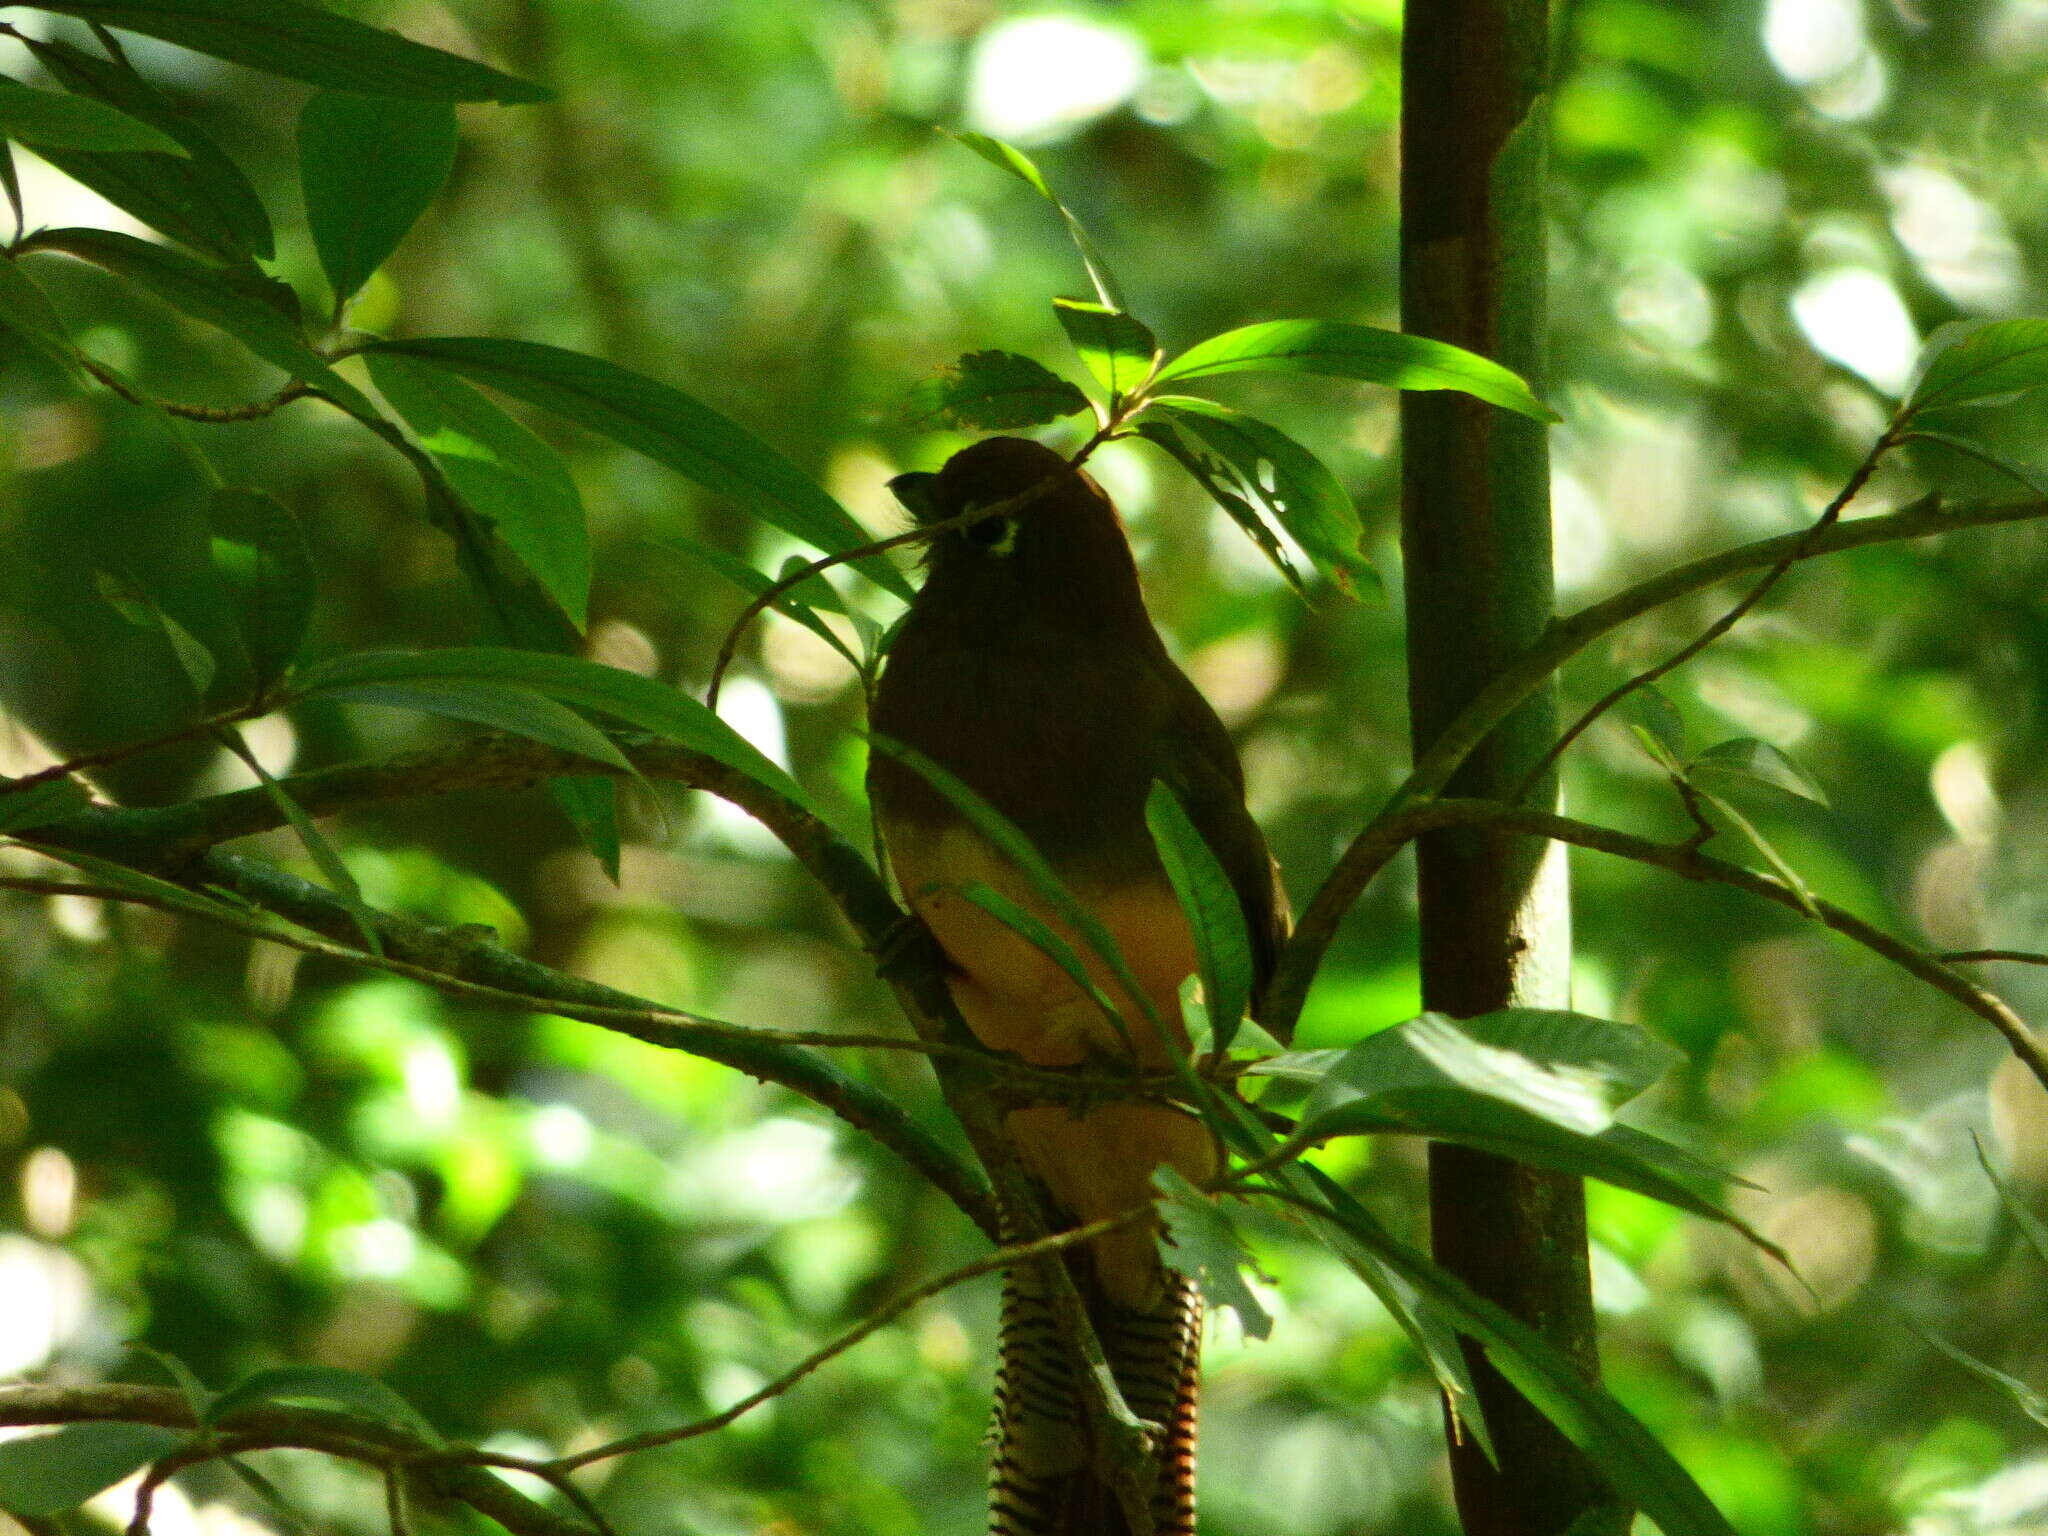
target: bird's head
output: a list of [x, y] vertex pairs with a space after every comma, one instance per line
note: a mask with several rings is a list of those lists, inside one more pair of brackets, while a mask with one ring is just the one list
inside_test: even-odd
[[1084, 576], [1132, 573], [1129, 549], [1112, 503], [1093, 479], [1043, 444], [1020, 438], [990, 438], [957, 452], [939, 471], [903, 474], [889, 481], [890, 490], [922, 526], [987, 508], [990, 514], [935, 537], [927, 554], [933, 577], [1067, 585]]

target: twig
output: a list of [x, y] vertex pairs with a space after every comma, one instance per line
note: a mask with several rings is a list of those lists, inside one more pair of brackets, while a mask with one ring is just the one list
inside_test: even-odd
[[2048, 966], [2048, 955], [2040, 952], [2008, 949], [1978, 949], [1940, 952], [1933, 957], [1944, 964], [1992, 962], [2008, 962], [2038, 966]]
[[1147, 1203], [1098, 1221], [1032, 1241], [1007, 1246], [913, 1288], [755, 1392], [717, 1414], [688, 1425], [631, 1436], [550, 1463], [560, 1471], [570, 1471], [600, 1460], [671, 1444], [721, 1429], [761, 1404], [781, 1394], [825, 1364], [924, 1301], [970, 1279], [1055, 1254], [1152, 1216], [1153, 1206]]
[[1843, 512], [1868, 481], [1884, 454], [1897, 443], [1905, 418], [1902, 413], [1880, 435], [1839, 492], [1804, 533], [1742, 598], [1685, 646], [1660, 663], [1630, 677], [1604, 695], [1565, 730], [1521, 780], [1508, 798], [1515, 805], [1524, 802], [1578, 737], [1609, 710], [1635, 692], [1658, 681], [1712, 645], [1755, 608], [1793, 566], [1814, 551], [1815, 542], [1838, 522]]
[[129, 403], [158, 410], [177, 418], [211, 424], [224, 424], [252, 421], [270, 416], [285, 406], [315, 393], [311, 386], [299, 379], [289, 380], [271, 395], [259, 400], [235, 406], [211, 406], [178, 402], [147, 394], [81, 349], [73, 348], [75, 359], [86, 372], [110, 391]]
[[129, 757], [203, 736], [262, 712], [267, 706], [252, 702], [158, 736], [85, 753], [16, 778], [0, 778], [0, 797], [26, 791], [51, 781], [110, 765]]

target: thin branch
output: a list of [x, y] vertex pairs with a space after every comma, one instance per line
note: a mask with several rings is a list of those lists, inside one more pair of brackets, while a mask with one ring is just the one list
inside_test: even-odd
[[683, 1441], [721, 1429], [762, 1404], [784, 1393], [814, 1371], [924, 1301], [973, 1278], [1059, 1253], [1151, 1216], [1154, 1208], [1149, 1202], [1101, 1220], [1032, 1241], [1006, 1246], [911, 1289], [778, 1377], [720, 1413], [688, 1425], [631, 1436], [551, 1463], [557, 1470], [570, 1471], [598, 1461]]
[[72, 353], [80, 366], [98, 382], [125, 401], [181, 419], [211, 424], [225, 424], [252, 421], [270, 416], [285, 406], [315, 393], [312, 387], [302, 380], [289, 380], [269, 396], [242, 405], [216, 406], [185, 403], [151, 395], [139, 390], [118, 373], [82, 350], [74, 348]]
[[137, 755], [212, 734], [222, 728], [264, 712], [268, 705], [252, 702], [156, 736], [81, 754], [16, 778], [0, 778], [0, 797], [27, 791], [53, 780], [91, 771]]
[[1634, 675], [1606, 693], [1569, 726], [1532, 767], [1508, 797], [1511, 803], [1522, 804], [1546, 777], [1570, 746], [1611, 708], [1680, 667], [1724, 636], [1762, 601], [1794, 565], [1813, 551], [1816, 541], [1838, 523], [1843, 512], [1864, 487], [1885, 453], [1897, 442], [1904, 416], [1894, 420], [1881, 434], [1839, 492], [1805, 532], [1743, 597], [1685, 646], [1661, 662]]
[[1304, 910], [1278, 963], [1260, 1020], [1270, 1029], [1291, 1025], [1337, 928], [1366, 883], [1408, 840], [1389, 821], [1433, 801], [1474, 748], [1559, 668], [1607, 633], [1667, 603], [1753, 570], [1772, 568], [1794, 550], [1801, 559], [1972, 528], [1985, 528], [2048, 519], [2048, 499], [1945, 509], [1925, 502], [1895, 513], [1834, 523], [1822, 532], [1809, 529], [1742, 546], [1674, 567], [1554, 623], [1520, 659], [1502, 670], [1439, 735], [1372, 822], [1365, 827]]
[[2009, 949], [1978, 949], [1940, 952], [1933, 957], [1944, 964], [1994, 962], [2007, 962], [2038, 966], [2048, 966], [2048, 953]]

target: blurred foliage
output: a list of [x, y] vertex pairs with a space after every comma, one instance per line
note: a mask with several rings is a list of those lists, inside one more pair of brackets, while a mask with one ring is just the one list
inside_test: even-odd
[[[0, 1372], [158, 1380], [128, 1338], [181, 1356], [211, 1385], [292, 1360], [379, 1372], [447, 1433], [511, 1451], [568, 1450], [728, 1404], [893, 1292], [979, 1251], [968, 1223], [898, 1164], [797, 1101], [716, 1066], [563, 1020], [509, 1016], [145, 912], [0, 895]], [[1048, 299], [1088, 291], [1056, 213], [933, 128], [973, 128], [1027, 144], [1168, 347], [1281, 314], [1394, 324], [1396, 0], [1191, 0], [1054, 8], [973, 1], [354, 0], [339, 8], [551, 85], [547, 103], [462, 106], [451, 184], [356, 301], [356, 323], [402, 336], [484, 335], [570, 345], [684, 387], [788, 453], [879, 534], [903, 526], [883, 482], [964, 442], [901, 424], [910, 389], [964, 350], [1016, 349], [1077, 377]], [[2042, 309], [2048, 172], [2038, 146], [2048, 15], [2038, 0], [1570, 0], [1557, 8], [1552, 383], [1561, 598], [1571, 607], [1697, 552], [1802, 526], [1858, 462], [1938, 326]], [[1643, 1023], [1687, 1052], [1637, 1118], [1753, 1180], [1732, 1204], [1795, 1257], [1811, 1295], [1727, 1233], [1620, 1190], [1590, 1191], [1609, 1380], [1749, 1534], [2018, 1534], [2048, 1520], [2048, 1432], [1914, 1329], [2048, 1391], [2048, 1276], [1977, 1164], [1976, 1135], [2033, 1211], [2048, 1188], [2048, 1101], [1979, 1022], [1775, 907], [1586, 854], [1576, 857], [1579, 1007]], [[1801, 567], [1733, 637], [1662, 685], [1695, 743], [1756, 736], [1796, 758], [1831, 806], [1729, 793], [1816, 892], [1933, 947], [2046, 946], [2048, 536], [2018, 527], [1873, 549]], [[726, 1019], [869, 1031], [889, 1007], [866, 962], [771, 840], [703, 798], [630, 792], [615, 885], [544, 796], [480, 794], [354, 812], [327, 827], [369, 903], [496, 931], [533, 958]], [[178, 725], [192, 696], [169, 645], [75, 583], [93, 551], [142, 568], [175, 564], [203, 537], [207, 484], [161, 416], [77, 385], [14, 332], [0, 333], [0, 772]], [[1240, 738], [1255, 806], [1299, 898], [1402, 770], [1406, 735], [1398, 615], [1318, 586], [1304, 604], [1194, 488], [1144, 449], [1113, 444], [1094, 463], [1133, 525], [1161, 628]], [[987, 1282], [927, 1305], [728, 1431], [609, 1466], [600, 1496], [625, 1531], [937, 1533], [978, 1530], [995, 1291]], [[1433, 1389], [1393, 1322], [1328, 1255], [1259, 1228], [1270, 1340], [1215, 1323], [1205, 1398], [1204, 1527], [1220, 1536], [1450, 1531]], [[188, 429], [228, 482], [268, 490], [306, 527], [321, 585], [309, 654], [491, 640], [403, 461], [326, 407], [301, 403], [255, 423]], [[523, 409], [520, 419], [570, 457], [591, 528], [588, 654], [697, 692], [746, 593], [675, 550], [684, 537], [773, 573], [799, 545], [670, 472]], [[859, 825], [860, 688], [814, 633], [770, 615], [747, 643], [725, 712], [850, 826]], [[321, 306], [323, 257], [298, 206], [298, 88], [139, 38], [129, 52], [247, 172], [276, 224], [275, 274]], [[34, 274], [86, 349], [154, 394], [219, 405], [260, 398], [277, 376], [161, 304], [83, 264], [41, 256]], [[1218, 388], [1322, 453], [1358, 505], [1374, 564], [1396, 573], [1392, 397], [1382, 390], [1230, 379]], [[1415, 1010], [1413, 902], [1399, 865], [1362, 902], [1308, 1004], [1300, 1044], [1346, 1044]], [[388, 755], [463, 729], [370, 705], [313, 702], [246, 731], [272, 773]], [[1662, 773], [1619, 721], [1603, 722], [1566, 764], [1573, 813], [1662, 837], [1687, 825]], [[1733, 599], [1718, 591], [1647, 618], [1568, 669], [1567, 702], [1582, 704], [1689, 637]], [[1884, 463], [1858, 509], [2014, 488], [1965, 452], [1920, 443]], [[154, 804], [250, 782], [225, 754], [194, 744], [108, 769], [110, 795]], [[1400, 1231], [1418, 1226], [1418, 1149], [1349, 1143], [1324, 1165]], [[324, 1528], [379, 1529], [374, 1484], [300, 1456], [275, 1471]], [[17, 155], [30, 224], [135, 226], [43, 162]], [[2044, 406], [2022, 403], [1950, 428], [2043, 474]], [[238, 1493], [208, 1470], [162, 1507], [158, 1530], [229, 1530]], [[859, 1069], [941, 1123], [925, 1070], [881, 1055]], [[2048, 974], [2006, 966], [1994, 977], [2024, 1014], [2048, 1010]], [[849, 580], [844, 599], [886, 622], [892, 600]], [[306, 857], [283, 833], [256, 841], [288, 865]], [[13, 42], [5, 72], [49, 83]]]

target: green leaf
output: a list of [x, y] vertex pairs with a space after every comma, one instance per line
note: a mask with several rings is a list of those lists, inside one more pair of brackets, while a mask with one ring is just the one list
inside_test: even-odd
[[13, 158], [13, 147], [0, 140], [0, 191], [4, 191], [5, 198], [13, 218], [17, 238], [25, 228], [25, 212], [22, 200], [18, 171]]
[[49, 1433], [0, 1442], [0, 1506], [21, 1517], [48, 1518], [73, 1508], [189, 1441], [189, 1435], [154, 1425], [106, 1422], [75, 1423]]
[[1208, 1016], [1217, 1053], [1226, 1053], [1250, 1007], [1255, 959], [1243, 909], [1231, 880], [1172, 790], [1163, 782], [1155, 781], [1147, 795], [1146, 818], [1148, 829], [1193, 934]]
[[178, 141], [158, 129], [104, 103], [82, 96], [33, 89], [0, 77], [0, 134], [30, 147], [125, 152], [149, 151], [183, 156], [186, 150]]
[[35, 248], [56, 250], [90, 262], [149, 291], [182, 313], [226, 332], [255, 355], [325, 393], [347, 409], [375, 416], [370, 402], [311, 349], [305, 339], [290, 288], [255, 273], [239, 273], [208, 267], [178, 252], [141, 239], [105, 230], [66, 229], [38, 232]]
[[942, 426], [962, 430], [1010, 430], [1040, 425], [1089, 408], [1087, 398], [1078, 388], [1028, 357], [1003, 351], [987, 350], [966, 354], [913, 387], [906, 401], [905, 423], [914, 429], [929, 430]]
[[315, 822], [261, 762], [235, 727], [229, 726], [217, 731], [218, 740], [250, 770], [287, 823], [337, 898], [348, 908], [369, 953], [382, 957], [383, 949], [375, 919], [352, 872]]
[[1463, 1020], [1427, 1012], [1339, 1052], [1298, 1053], [1278, 1059], [1282, 1075], [1299, 1076], [1310, 1063], [1321, 1066], [1314, 1091], [1302, 1109], [1298, 1135], [1314, 1141], [1381, 1118], [1380, 1101], [1397, 1090], [1458, 1089], [1516, 1107], [1533, 1116], [1590, 1136], [1610, 1126], [1615, 1109], [1644, 1090], [1684, 1057], [1677, 1049], [1643, 1028], [1568, 1011], [1510, 1008]]
[[[858, 671], [865, 671], [864, 663], [825, 621], [813, 605], [826, 606], [833, 611], [844, 612], [835, 593], [821, 575], [779, 594], [769, 606], [814, 633]], [[758, 598], [773, 588], [776, 580], [726, 551], [682, 535], [672, 535], [660, 540], [657, 547], [669, 549], [705, 565], [753, 597]]]
[[167, 642], [175, 662], [191, 690], [194, 701], [204, 701], [219, 668], [215, 657], [187, 628], [163, 608], [157, 600], [129, 576], [102, 568], [93, 572], [97, 594], [129, 623], [161, 633]]
[[264, 1403], [308, 1402], [339, 1407], [408, 1431], [433, 1446], [444, 1444], [439, 1434], [411, 1404], [386, 1384], [368, 1375], [336, 1367], [313, 1365], [292, 1365], [259, 1372], [225, 1389], [213, 1403], [205, 1423], [209, 1427], [227, 1424], [237, 1412]]
[[568, 775], [549, 779], [546, 789], [554, 803], [575, 830], [580, 841], [616, 886], [620, 880], [621, 841], [617, 805], [617, 782], [609, 778], [583, 775]]
[[1211, 1308], [1229, 1308], [1237, 1313], [1246, 1336], [1261, 1339], [1269, 1337], [1273, 1322], [1244, 1278], [1243, 1270], [1257, 1268], [1232, 1219], [1220, 1202], [1196, 1187], [1175, 1169], [1164, 1164], [1153, 1173], [1153, 1182], [1166, 1198], [1158, 1204], [1170, 1240], [1160, 1242], [1160, 1254], [1168, 1265], [1194, 1279]]
[[170, 1379], [184, 1397], [196, 1419], [203, 1419], [213, 1397], [189, 1366], [179, 1357], [135, 1340], [126, 1343], [126, 1348], [154, 1362]]
[[1630, 695], [1625, 707], [1631, 723], [1647, 739], [1645, 746], [1655, 760], [1670, 772], [1679, 773], [1685, 756], [1685, 730], [1682, 716], [1667, 695], [1651, 684], [1637, 689]]
[[651, 679], [576, 657], [502, 648], [453, 648], [418, 652], [375, 652], [336, 658], [308, 670], [302, 678], [304, 694], [368, 684], [481, 681], [530, 689], [567, 704], [597, 710], [697, 751], [762, 784], [814, 814], [819, 814], [808, 795], [782, 770], [701, 703]]
[[1739, 778], [1767, 786], [1788, 795], [1826, 806], [1828, 802], [1825, 792], [1797, 764], [1778, 748], [1755, 738], [1738, 738], [1721, 742], [1706, 749], [1695, 757], [1688, 768], [1688, 773], [1711, 772]]
[[1087, 967], [1070, 943], [1035, 915], [983, 882], [973, 882], [957, 888], [959, 895], [985, 911], [1044, 953], [1098, 1006], [1121, 1040], [1128, 1044], [1131, 1037], [1128, 1023], [1114, 1002], [1088, 972]]
[[2048, 1428], [2048, 1398], [2017, 1377], [1989, 1365], [1909, 1320], [1909, 1324], [1922, 1339], [1981, 1380], [1997, 1388], [2023, 1412], [2041, 1427]]
[[349, 301], [391, 254], [446, 181], [454, 163], [458, 138], [454, 107], [445, 101], [408, 101], [329, 90], [314, 95], [305, 104], [298, 122], [300, 172], [308, 222], [323, 268], [339, 304]]
[[1632, 1414], [1610, 1395], [1585, 1381], [1571, 1361], [1529, 1326], [1466, 1287], [1460, 1280], [1394, 1238], [1362, 1205], [1317, 1169], [1304, 1169], [1347, 1236], [1412, 1287], [1427, 1304], [1478, 1343], [1494, 1366], [1605, 1474], [1617, 1491], [1657, 1523], [1665, 1536], [1737, 1536], [1732, 1527], [1678, 1462]]
[[2042, 1264], [2048, 1265], [2048, 1228], [1992, 1166], [1981, 1142], [1973, 1130], [1972, 1137], [1978, 1160], [2022, 1237]]
[[62, 820], [80, 813], [90, 806], [90, 797], [77, 782], [67, 777], [57, 777], [19, 790], [0, 782], [0, 833], [15, 833]]
[[1347, 596], [1357, 598], [1360, 584], [1378, 591], [1378, 576], [1359, 549], [1363, 529], [1349, 495], [1334, 474], [1306, 448], [1270, 424], [1213, 402], [1185, 395], [1159, 398], [1153, 405], [1216, 453], [1235, 471], [1241, 490], [1264, 507]]
[[292, 0], [41, 0], [38, 8], [151, 37], [258, 70], [328, 88], [412, 99], [525, 103], [549, 99], [545, 89], [474, 62], [347, 19], [321, 7]]
[[17, 333], [34, 348], [60, 365], [66, 373], [76, 376], [78, 369], [72, 355], [70, 341], [62, 322], [45, 294], [13, 260], [0, 259], [0, 324]]
[[1131, 315], [1098, 303], [1080, 299], [1054, 298], [1054, 314], [1088, 370], [1116, 401], [1132, 394], [1147, 380], [1160, 352], [1152, 331]]
[[1295, 591], [1306, 600], [1306, 589], [1280, 541], [1255, 508], [1234, 486], [1240, 483], [1235, 468], [1211, 456], [1182, 434], [1176, 425], [1164, 419], [1141, 421], [1135, 429], [1140, 437], [1155, 444], [1182, 466], [1249, 537]]
[[263, 491], [243, 487], [222, 487], [212, 492], [209, 507], [214, 565], [234, 610], [235, 619], [259, 692], [284, 676], [301, 651], [310, 624], [316, 592], [316, 578], [310, 547], [296, 517], [280, 502]]
[[1778, 879], [1791, 893], [1804, 913], [1818, 922], [1821, 917], [1814, 894], [1798, 873], [1756, 826], [1723, 797], [1695, 785], [1695, 793], [1736, 828], [1764, 859]]
[[2048, 383], [2048, 318], [2018, 318], [1990, 323], [1967, 334], [1931, 358], [1906, 407], [1908, 413], [1975, 403], [2026, 391]]
[[372, 353], [365, 359], [377, 388], [408, 424], [463, 499], [490, 521], [497, 535], [551, 595], [580, 631], [587, 621], [591, 554], [585, 510], [577, 486], [558, 452], [473, 387], [447, 372], [400, 356]]
[[1041, 171], [1029, 157], [1012, 145], [979, 133], [949, 131], [949, 136], [994, 166], [1018, 178], [1056, 208], [1081, 257], [1102, 307], [1119, 311], [1126, 309], [1118, 284], [1086, 231], [1067, 207], [1053, 193]]
[[[648, 457], [747, 507], [772, 525], [828, 553], [845, 553], [871, 541], [864, 529], [835, 501], [782, 455], [732, 421], [684, 393], [601, 360], [543, 344], [485, 338], [444, 338], [377, 342], [370, 351], [417, 358], [556, 413]], [[894, 594], [909, 599], [909, 584], [884, 557], [855, 561], [856, 568]]]
[[274, 255], [274, 238], [267, 212], [246, 175], [198, 126], [189, 114], [120, 59], [102, 58], [62, 41], [25, 40], [40, 64], [69, 91], [93, 97], [159, 129], [182, 146], [184, 157], [68, 154], [51, 162], [153, 227], [189, 245], [235, 262]]
[[1207, 339], [1167, 363], [1156, 377], [1159, 384], [1245, 371], [1332, 376], [1409, 390], [1456, 390], [1541, 422], [1559, 420], [1516, 374], [1496, 363], [1448, 343], [1345, 322], [1309, 320], [1280, 320], [1251, 325]]
[[542, 694], [525, 689], [474, 680], [434, 681], [321, 688], [324, 697], [412, 710], [467, 721], [506, 731], [623, 769], [632, 767], [614, 743], [580, 715]]

